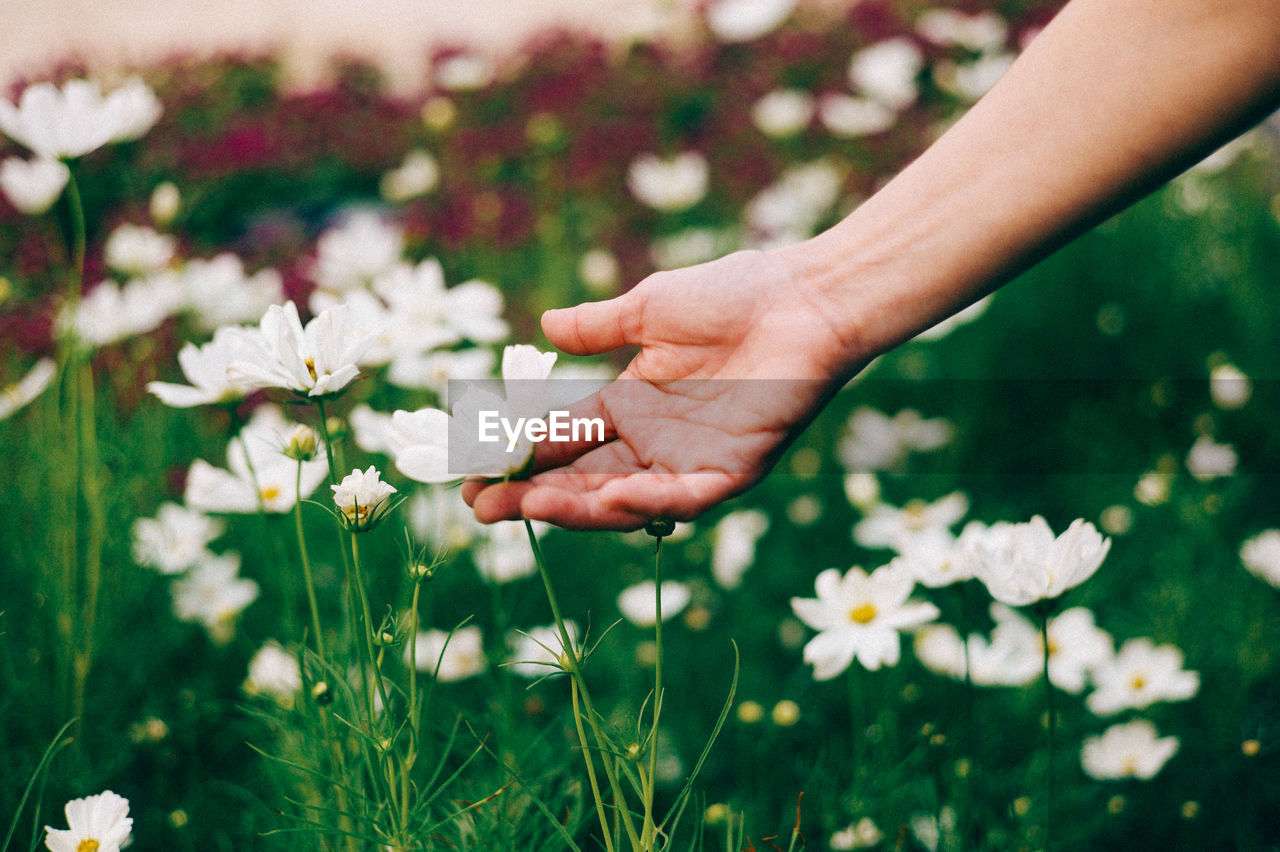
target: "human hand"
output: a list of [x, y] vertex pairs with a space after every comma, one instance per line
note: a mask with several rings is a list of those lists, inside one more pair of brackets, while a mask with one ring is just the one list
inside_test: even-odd
[[607, 425], [604, 443], [539, 443], [535, 456], [535, 476], [522, 482], [466, 482], [462, 495], [484, 522], [523, 517], [575, 528], [636, 528], [657, 517], [688, 520], [756, 483], [847, 375], [851, 347], [829, 314], [779, 256], [758, 252], [739, 252], [703, 265], [653, 274], [622, 297], [544, 313], [543, 328], [551, 343], [574, 355], [596, 354], [632, 344], [641, 349], [617, 381], [571, 407], [572, 417], [600, 417]]

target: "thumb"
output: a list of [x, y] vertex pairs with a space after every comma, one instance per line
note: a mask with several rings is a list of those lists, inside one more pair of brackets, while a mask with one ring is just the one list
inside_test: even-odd
[[544, 311], [541, 322], [543, 330], [550, 342], [558, 348], [572, 355], [584, 355], [600, 353], [626, 345], [640, 343], [642, 310], [640, 297], [631, 292], [607, 301], [585, 303], [569, 308]]

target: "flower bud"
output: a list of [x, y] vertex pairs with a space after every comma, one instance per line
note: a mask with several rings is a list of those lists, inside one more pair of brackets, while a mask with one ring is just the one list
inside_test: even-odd
[[181, 195], [176, 185], [167, 181], [156, 186], [150, 198], [149, 209], [152, 220], [157, 225], [162, 227], [168, 225], [177, 217], [181, 207]]
[[314, 430], [304, 424], [297, 424], [289, 436], [283, 451], [285, 456], [300, 462], [310, 461], [315, 457], [318, 445], [318, 437]]
[[659, 538], [670, 536], [675, 531], [675, 522], [668, 519], [653, 519], [645, 527], [645, 532], [652, 537]]
[[326, 681], [318, 681], [313, 686], [311, 690], [312, 696], [320, 706], [326, 706], [332, 703], [333, 697], [332, 691]]

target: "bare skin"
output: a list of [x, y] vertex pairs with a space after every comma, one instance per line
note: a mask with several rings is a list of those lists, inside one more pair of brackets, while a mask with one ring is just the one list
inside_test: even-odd
[[[617, 384], [582, 402], [577, 413], [604, 417], [610, 426], [604, 445], [540, 445], [539, 473], [523, 483], [467, 483], [462, 494], [483, 522], [526, 516], [570, 527], [630, 529], [656, 517], [689, 519], [756, 483], [837, 388], [868, 361], [1009, 280], [1075, 235], [1150, 190], [1280, 105], [1280, 0], [1074, 0], [1052, 22], [990, 93], [914, 163], [837, 226], [805, 243], [769, 253], [739, 253], [711, 263], [651, 276], [620, 298], [545, 313], [542, 327], [553, 345], [580, 356], [638, 344], [640, 351]], [[667, 382], [686, 379], [789, 380], [765, 403], [755, 382]]]

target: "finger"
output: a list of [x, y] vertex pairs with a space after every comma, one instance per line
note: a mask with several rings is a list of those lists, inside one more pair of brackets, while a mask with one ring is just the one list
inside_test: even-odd
[[589, 451], [614, 440], [617, 435], [610, 416], [597, 392], [570, 405], [567, 410], [569, 418], [576, 423], [599, 420], [603, 428], [599, 430], [589, 423], [583, 431], [588, 440], [543, 441], [534, 445], [534, 471], [539, 472], [557, 468], [570, 464]]
[[549, 341], [561, 350], [574, 355], [597, 354], [631, 344], [639, 344], [641, 307], [640, 297], [633, 292], [612, 299], [599, 302], [584, 303], [573, 307], [546, 311], [542, 317], [542, 327]]

